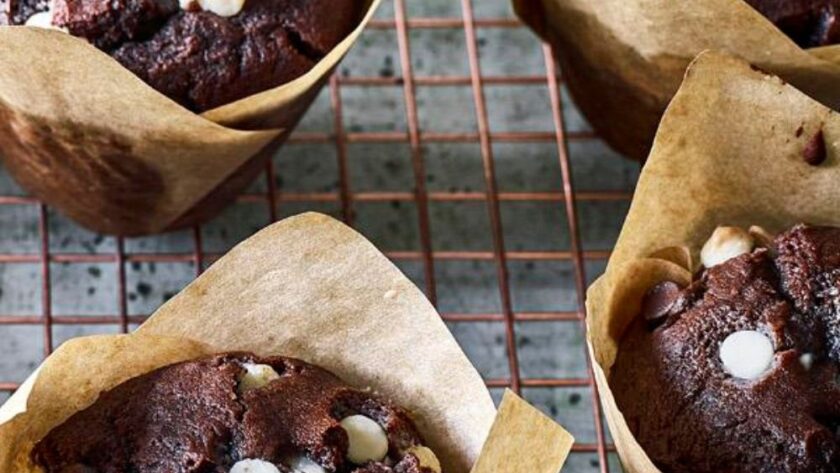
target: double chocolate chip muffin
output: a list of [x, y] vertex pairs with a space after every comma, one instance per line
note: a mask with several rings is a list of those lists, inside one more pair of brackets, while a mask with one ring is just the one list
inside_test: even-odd
[[96, 402], [55, 428], [36, 445], [32, 453], [33, 461], [48, 473], [223, 473], [441, 473], [440, 464], [431, 450], [423, 446], [423, 441], [407, 412], [368, 392], [352, 388], [328, 371], [296, 359], [281, 357], [261, 358], [247, 353], [229, 353], [168, 366], [130, 380], [102, 394]]
[[357, 26], [361, 19], [365, 4], [364, 0], [179, 0], [120, 0], [0, 0], [0, 25], [24, 25], [57, 28], [86, 40], [111, 56], [151, 86], [190, 110], [201, 112], [286, 83], [306, 73]]
[[682, 288], [667, 280], [650, 289], [643, 302], [642, 312], [622, 338], [609, 380], [618, 406], [640, 445], [664, 472], [735, 472], [840, 473], [840, 250], [840, 229], [799, 225], [774, 238], [756, 227], [749, 232], [731, 227], [719, 227], [700, 254], [705, 268], [690, 286]]
[[835, 44], [840, 42], [840, 26], [837, 15], [840, 14], [840, 0], [745, 0], [753, 7], [777, 26], [800, 46], [807, 48]]

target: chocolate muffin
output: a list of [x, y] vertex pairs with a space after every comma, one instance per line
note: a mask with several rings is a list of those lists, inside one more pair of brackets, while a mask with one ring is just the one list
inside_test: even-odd
[[432, 452], [427, 448], [407, 412], [368, 392], [352, 388], [328, 371], [296, 359], [281, 357], [262, 358], [246, 353], [229, 353], [168, 366], [130, 380], [102, 394], [96, 402], [55, 428], [34, 447], [32, 459], [48, 473], [116, 473], [120, 472], [147, 473], [225, 472], [238, 473], [440, 473], [440, 465]]
[[746, 0], [749, 4], [775, 24], [786, 34], [798, 44], [805, 48], [835, 44], [840, 42], [840, 27], [837, 16], [840, 11], [840, 0]]
[[201, 112], [286, 83], [306, 73], [358, 25], [365, 5], [364, 0], [180, 0], [135, 0], [0, 0], [0, 25], [25, 25], [57, 28], [84, 39], [111, 56], [155, 89], [191, 110]]
[[763, 232], [748, 233], [732, 227], [719, 228], [701, 252], [705, 268], [693, 283], [684, 289], [667, 280], [648, 291], [641, 314], [624, 335], [609, 379], [618, 406], [641, 447], [664, 472], [781, 472], [840, 473], [840, 274], [840, 229], [799, 225], [774, 238], [760, 238]]

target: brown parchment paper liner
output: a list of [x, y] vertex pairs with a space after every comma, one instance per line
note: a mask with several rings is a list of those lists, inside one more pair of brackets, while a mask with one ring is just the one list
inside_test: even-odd
[[[38, 471], [31, 466], [8, 470], [9, 461], [27, 463], [32, 444], [71, 413], [93, 402], [97, 393], [133, 375], [204, 352], [242, 350], [299, 357], [332, 370], [353, 385], [372, 388], [412, 411], [419, 428], [448, 473], [467, 472], [480, 456], [475, 473], [557, 473], [574, 441], [569, 434], [541, 413], [508, 393], [484, 451], [479, 455], [497, 412], [482, 380], [427, 299], [387, 258], [353, 230], [321, 214], [302, 214], [266, 228], [232, 250], [174, 298], [164, 305], [134, 335], [75, 340], [55, 353], [0, 412], [0, 421], [18, 416], [0, 427], [0, 471]], [[195, 340], [183, 351], [169, 349], [168, 340]]]
[[563, 70], [564, 80], [577, 104], [593, 127], [612, 147], [630, 157], [641, 160], [647, 156], [662, 113], [681, 83], [685, 68], [696, 55], [707, 49], [726, 50], [782, 77], [821, 102], [834, 109], [840, 108], [840, 89], [836, 85], [840, 79], [839, 46], [803, 50], [763, 16], [742, 0], [674, 1], [670, 0], [512, 0], [520, 17], [553, 46]]
[[[717, 225], [762, 226], [774, 233], [800, 222], [840, 225], [840, 168], [837, 163], [840, 150], [840, 117], [775, 76], [763, 74], [741, 60], [720, 52], [708, 52], [701, 54], [686, 72], [686, 79], [665, 114], [642, 174], [627, 218], [604, 275], [587, 290], [588, 336], [595, 374], [606, 416], [621, 459], [630, 473], [658, 471], [633, 438], [609, 388], [607, 381], [622, 334], [639, 311], [644, 292], [658, 282], [669, 279], [686, 285], [699, 264], [699, 250]], [[819, 166], [807, 165], [802, 156], [807, 143], [822, 128], [828, 151], [827, 161]]]
[[198, 115], [188, 111], [142, 82], [109, 56], [80, 39], [56, 31], [25, 27], [0, 27], [0, 156], [11, 174], [27, 190], [85, 226], [98, 232], [128, 235], [147, 234], [192, 225], [210, 217], [249, 184], [288, 135], [319, 92], [330, 73], [360, 35], [381, 0], [369, 0], [364, 19], [352, 33], [303, 76], [287, 84]]

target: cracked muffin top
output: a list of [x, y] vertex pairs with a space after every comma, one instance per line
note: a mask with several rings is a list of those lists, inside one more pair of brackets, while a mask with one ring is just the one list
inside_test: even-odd
[[745, 0], [749, 4], [776, 25], [800, 46], [806, 48], [837, 44], [840, 40], [840, 27], [837, 16], [840, 12], [840, 0]]
[[151, 86], [190, 110], [202, 112], [286, 83], [306, 73], [358, 25], [365, 4], [363, 0], [25, 0], [24, 0], [0, 0], [0, 25], [26, 25], [57, 28], [84, 39], [111, 56]]
[[610, 378], [612, 390], [629, 427], [648, 455], [665, 472], [799, 472], [819, 473], [840, 472], [840, 232], [838, 228], [799, 225], [774, 238], [754, 226], [751, 233], [732, 227], [720, 227], [700, 253], [705, 268], [690, 286], [682, 288], [667, 280], [650, 289], [643, 302], [642, 313], [623, 336]]
[[279, 473], [441, 473], [440, 465], [433, 453], [427, 448], [407, 412], [368, 392], [352, 388], [328, 371], [296, 359], [281, 357], [262, 358], [246, 353], [228, 353], [167, 366], [130, 380], [102, 394], [93, 405], [77, 413], [45, 436], [32, 451], [33, 461], [48, 473], [185, 473], [190, 472]]

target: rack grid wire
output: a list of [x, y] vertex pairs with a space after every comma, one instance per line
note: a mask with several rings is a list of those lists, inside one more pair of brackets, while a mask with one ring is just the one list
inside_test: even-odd
[[[338, 70], [332, 77], [325, 93], [329, 100], [333, 131], [296, 131], [286, 147], [302, 144], [335, 146], [338, 188], [324, 191], [282, 190], [275, 160], [266, 165], [263, 185], [239, 197], [238, 204], [266, 206], [267, 224], [278, 220], [283, 206], [294, 204], [303, 208], [335, 205], [338, 216], [351, 226], [357, 221], [357, 206], [367, 203], [413, 204], [419, 236], [417, 249], [384, 250], [394, 262], [415, 262], [423, 269], [419, 283], [431, 301], [438, 306], [438, 265], [448, 261], [493, 263], [500, 305], [497, 311], [462, 312], [442, 311], [443, 320], [450, 323], [492, 322], [504, 324], [504, 348], [510, 376], [485, 378], [490, 389], [509, 387], [519, 393], [528, 388], [587, 388], [591, 396], [591, 421], [594, 426], [594, 441], [577, 443], [572, 452], [594, 454], [598, 461], [589, 465], [603, 472], [619, 470], [606, 432], [585, 346], [581, 344], [586, 364], [585, 377], [523, 377], [517, 342], [517, 326], [531, 322], [563, 322], [583, 325], [585, 316], [584, 295], [587, 284], [587, 261], [605, 262], [611, 249], [583, 250], [577, 206], [579, 202], [629, 201], [633, 189], [575, 191], [573, 183], [569, 144], [599, 139], [590, 131], [567, 131], [564, 108], [569, 106], [561, 93], [562, 81], [549, 46], [532, 41], [541, 52], [545, 68], [532, 75], [483, 75], [478, 32], [487, 29], [517, 30], [526, 28], [512, 16], [501, 18], [476, 17], [472, 0], [449, 0], [459, 4], [461, 17], [430, 17], [409, 15], [406, 0], [387, 0], [390, 18], [377, 15], [367, 32], [382, 30], [395, 32], [398, 70], [376, 76], [351, 76]], [[0, 326], [40, 326], [45, 357], [56, 347], [55, 327], [68, 325], [115, 326], [123, 333], [143, 322], [148, 315], [130, 312], [127, 266], [148, 263], [188, 263], [194, 267], [194, 277], [225, 252], [206, 250], [201, 226], [188, 231], [192, 250], [175, 252], [126, 252], [126, 238], [114, 238], [113, 252], [59, 252], [51, 242], [51, 211], [37, 199], [24, 195], [1, 195], [0, 206], [32, 207], [37, 213], [38, 250], [29, 252], [0, 252], [0, 267], [11, 265], [36, 265], [40, 274], [40, 313], [0, 314]], [[571, 263], [576, 301], [572, 310], [517, 311], [511, 297], [510, 264], [522, 262], [557, 261]], [[53, 273], [60, 264], [114, 265], [116, 314], [54, 313]], [[556, 190], [500, 191], [493, 150], [496, 143], [547, 143], [554, 146], [555, 164], [559, 169], [561, 179]], [[560, 250], [507, 250], [503, 221], [502, 203], [544, 202], [563, 207], [568, 247]], [[411, 187], [404, 190], [354, 191], [347, 148], [356, 143], [399, 143], [409, 146]], [[487, 86], [541, 85], [547, 87], [552, 119], [545, 130], [492, 132], [486, 94]], [[489, 224], [491, 248], [479, 250], [435, 250], [430, 204], [475, 202], [485, 205]], [[353, 88], [400, 88], [405, 111], [405, 130], [353, 131], [346, 126], [342, 90]], [[425, 146], [436, 143], [478, 144], [484, 190], [429, 190]], [[418, 87], [453, 87], [469, 88], [474, 108], [475, 131], [430, 132], [423, 129], [419, 115]], [[419, 30], [454, 30], [464, 34], [468, 74], [416, 75], [412, 58], [411, 32]], [[0, 369], [0, 393], [13, 393], [21, 380], [12, 380]], [[0, 281], [0, 297], [12, 290]]]

